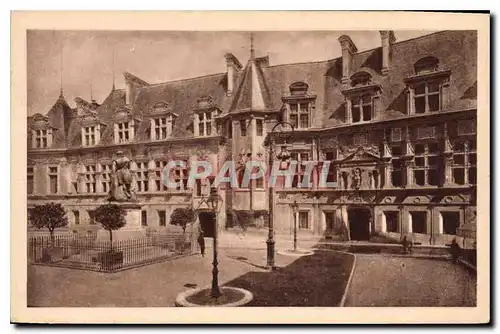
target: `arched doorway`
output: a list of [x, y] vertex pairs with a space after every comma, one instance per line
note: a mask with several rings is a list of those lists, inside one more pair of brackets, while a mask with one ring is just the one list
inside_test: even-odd
[[200, 212], [199, 214], [199, 218], [201, 229], [203, 230], [205, 238], [206, 237], [214, 237], [215, 228], [216, 220], [216, 216], [214, 213], [210, 212]]
[[354, 207], [347, 210], [348, 214], [349, 229], [350, 235], [350, 240], [369, 240], [370, 236], [370, 230], [371, 212], [369, 208], [361, 207]]

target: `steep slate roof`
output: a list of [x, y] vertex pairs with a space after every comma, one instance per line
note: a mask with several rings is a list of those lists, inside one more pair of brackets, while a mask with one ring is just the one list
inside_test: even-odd
[[[51, 126], [52, 126], [56, 129], [53, 132], [53, 139], [52, 148], [63, 148], [67, 147], [66, 139], [68, 136], [70, 131], [71, 121], [74, 111], [68, 104], [64, 97], [61, 92], [61, 94], [54, 104], [49, 110], [46, 115]], [[28, 128], [32, 121], [34, 115], [28, 118]], [[30, 147], [32, 143], [28, 142], [28, 147]]]
[[[173, 132], [173, 137], [187, 137], [192, 136], [189, 127], [193, 120], [193, 110], [196, 106], [197, 100], [202, 97], [208, 96], [212, 97], [214, 105], [222, 106], [226, 97], [225, 89], [226, 83], [226, 74], [223, 73], [195, 78], [175, 81], [160, 84], [152, 85], [141, 88], [133, 105], [132, 110], [134, 116], [143, 117], [147, 116], [155, 103], [160, 102], [165, 102], [170, 106], [172, 111], [179, 116], [176, 120]], [[137, 132], [137, 140], [149, 140], [148, 134], [149, 122], [145, 117]]]
[[[190, 127], [193, 120], [193, 109], [198, 99], [208, 96], [212, 97], [214, 103], [226, 114], [237, 113], [243, 111], [278, 110], [283, 106], [282, 97], [289, 94], [289, 87], [293, 82], [303, 81], [309, 86], [308, 94], [316, 95], [316, 108], [312, 118], [313, 128], [330, 127], [343, 124], [345, 117], [344, 97], [341, 92], [342, 62], [341, 58], [315, 62], [269, 66], [267, 57], [250, 60], [242, 71], [236, 71], [235, 91], [231, 97], [226, 96], [227, 74], [223, 73], [138, 87], [135, 100], [131, 106], [133, 115], [142, 120], [136, 132], [136, 140], [149, 140], [149, 122], [147, 116], [155, 103], [166, 102], [178, 117], [173, 132], [173, 137], [181, 138], [193, 136]], [[392, 44], [388, 76], [381, 75], [382, 53], [380, 47], [353, 55], [351, 74], [364, 70], [372, 75], [372, 80], [382, 86], [382, 111], [374, 117], [379, 120], [401, 117], [406, 113], [406, 105], [405, 78], [414, 74], [414, 64], [423, 57], [432, 56], [439, 59], [439, 68], [451, 70], [449, 89], [450, 110], [476, 108], [477, 90], [477, 33], [473, 31], [444, 31]], [[97, 109], [99, 120], [107, 125], [101, 137], [100, 145], [113, 144], [112, 114], [117, 107], [125, 105], [125, 89], [113, 90]], [[54, 126], [65, 129], [65, 133], [71, 146], [81, 146], [80, 127], [74, 121], [69, 125], [71, 109], [64, 100], [59, 99], [49, 113]], [[58, 137], [56, 142], [60, 143], [62, 139]]]
[[265, 78], [263, 69], [267, 64], [267, 57], [262, 58], [251, 59], [244, 69], [240, 77], [235, 96], [229, 109], [229, 113], [235, 113], [243, 111], [263, 111], [271, 109], [273, 105], [271, 101], [271, 97], [267, 83]]

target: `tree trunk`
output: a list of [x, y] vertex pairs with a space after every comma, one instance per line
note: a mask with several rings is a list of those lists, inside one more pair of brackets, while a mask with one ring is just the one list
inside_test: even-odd
[[50, 248], [53, 248], [55, 243], [54, 236], [54, 229], [50, 229], [49, 227], [50, 239]]
[[184, 251], [185, 242], [186, 242], [185, 234], [187, 225], [185, 225], [181, 228], [183, 228], [183, 234], [182, 243], [181, 250]]
[[110, 235], [110, 250], [113, 250], [113, 241], [112, 230], [110, 230], [112, 229], [108, 230]]

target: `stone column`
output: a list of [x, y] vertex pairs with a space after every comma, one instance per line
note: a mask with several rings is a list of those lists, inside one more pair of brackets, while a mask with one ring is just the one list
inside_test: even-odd
[[134, 141], [135, 137], [135, 121], [132, 119], [129, 123], [129, 142]]
[[399, 229], [401, 237], [402, 238], [407, 232], [407, 224], [405, 218], [404, 206], [403, 205], [399, 205], [398, 207], [399, 213]]
[[35, 130], [31, 130], [31, 148], [36, 148], [36, 132]]
[[87, 147], [87, 144], [85, 138], [85, 126], [82, 126], [80, 132], [81, 130], [81, 145], [85, 147], [86, 145]]
[[414, 183], [413, 176], [413, 168], [414, 164], [413, 160], [406, 160], [405, 163], [405, 186], [408, 187], [412, 187]]
[[195, 114], [194, 116], [194, 120], [193, 127], [194, 136], [199, 136], [199, 114]]
[[71, 185], [70, 182], [69, 165], [66, 159], [67, 158], [62, 158], [60, 162], [60, 174], [59, 172], [60, 178], [59, 182], [60, 186], [59, 186], [61, 194], [67, 194], [69, 191]]
[[113, 124], [114, 128], [114, 143], [117, 144], [119, 143], [118, 132], [118, 124], [116, 123]]
[[412, 234], [413, 233], [412, 228], [412, 218], [411, 214], [408, 213], [410, 212], [406, 212], [407, 220], [406, 229], [408, 234]]
[[94, 174], [96, 184], [95, 189], [96, 193], [98, 193], [98, 194], [103, 192], [102, 183], [103, 179], [102, 178], [102, 167], [100, 163], [96, 163], [96, 169], [95, 176]]
[[407, 87], [407, 106], [408, 114], [410, 115], [414, 114], [414, 93], [413, 88], [409, 87]]
[[168, 115], [166, 120], [167, 132], [167, 137], [171, 137], [173, 132], [173, 127], [174, 117], [172, 115]]
[[346, 98], [345, 104], [346, 112], [346, 123], [350, 124], [352, 121], [352, 103], [350, 99], [351, 98]]
[[78, 193], [86, 193], [85, 174], [85, 167], [83, 164], [79, 164], [77, 168], [78, 177], [77, 178], [77, 187]]
[[47, 147], [52, 147], [53, 137], [53, 132], [52, 128], [48, 128], [50, 129], [47, 129]]
[[100, 141], [101, 133], [101, 125], [98, 123], [95, 128], [95, 145], [98, 145]]
[[148, 121], [150, 121], [150, 140], [152, 141], [156, 140], [156, 135], [154, 127], [154, 119], [152, 118]]
[[373, 106], [372, 115], [372, 119], [376, 118], [379, 113], [382, 112], [381, 98], [380, 94], [378, 94], [373, 97]]
[[216, 120], [215, 117], [216, 115], [214, 111], [212, 112], [211, 113], [211, 134], [212, 136], [216, 136], [217, 134]]
[[[148, 170], [148, 188], [150, 192], [153, 191], [161, 191], [162, 189], [162, 184], [160, 184], [160, 189], [157, 189], [155, 180], [156, 174], [155, 176], [156, 170], [156, 166], [155, 161], [151, 158], [149, 161], [147, 166]], [[160, 171], [161, 174], [164, 171]], [[159, 179], [162, 179], [161, 175]]]

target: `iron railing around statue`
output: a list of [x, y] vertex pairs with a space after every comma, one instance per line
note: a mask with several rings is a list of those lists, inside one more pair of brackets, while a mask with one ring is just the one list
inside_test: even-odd
[[28, 242], [28, 259], [31, 264], [56, 266], [106, 272], [112, 272], [158, 262], [190, 254], [196, 251], [195, 234], [191, 231], [184, 232], [171, 232], [167, 233], [157, 232], [153, 233], [148, 232], [145, 238], [115, 241], [111, 245], [109, 240], [97, 240], [96, 235], [88, 236], [58, 235], [52, 239], [48, 236], [29, 237]]

